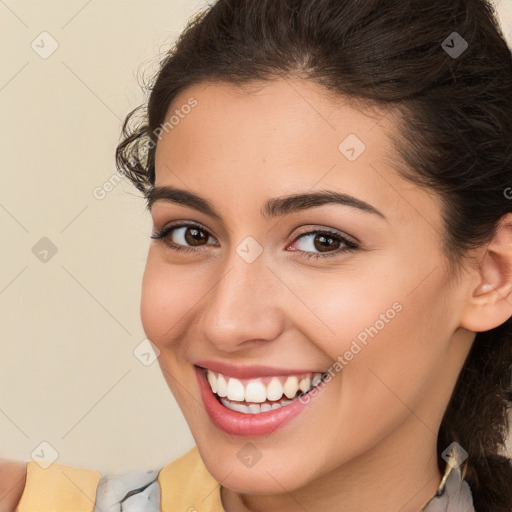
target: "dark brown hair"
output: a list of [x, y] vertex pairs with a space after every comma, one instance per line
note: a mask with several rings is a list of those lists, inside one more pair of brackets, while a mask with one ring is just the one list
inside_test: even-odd
[[[512, 210], [512, 201], [506, 191], [512, 183], [512, 56], [498, 24], [493, 6], [485, 0], [248, 0], [219, 0], [192, 19], [173, 47], [160, 63], [160, 69], [151, 85], [148, 103], [133, 110], [124, 121], [122, 138], [116, 150], [117, 167], [146, 195], [155, 182], [154, 156], [158, 135], [172, 100], [189, 85], [205, 82], [226, 82], [242, 86], [265, 80], [294, 76], [317, 82], [329, 93], [398, 112], [400, 137], [393, 142], [403, 165], [400, 171], [403, 177], [439, 193], [443, 201], [444, 245], [450, 261], [458, 266], [470, 250], [490, 241], [501, 217]], [[512, 508], [512, 463], [504, 454], [512, 395], [512, 319], [496, 328], [477, 334], [446, 411], [438, 435], [438, 464], [442, 473], [446, 464], [440, 454], [455, 440], [470, 454], [466, 477], [471, 487], [475, 507], [478, 512], [510, 512]]]

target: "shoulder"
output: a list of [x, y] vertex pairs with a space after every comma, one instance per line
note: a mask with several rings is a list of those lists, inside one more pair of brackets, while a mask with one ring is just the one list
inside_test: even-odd
[[34, 461], [28, 461], [25, 488], [15, 512], [51, 511], [60, 512], [72, 510], [76, 512], [159, 512], [163, 510], [189, 510], [194, 508], [211, 512], [222, 512], [220, 496], [220, 486], [206, 469], [196, 445], [186, 453], [160, 469], [145, 471], [135, 471], [118, 474], [102, 475], [99, 471], [54, 463], [45, 469]]
[[116, 475], [103, 475], [95, 470], [81, 468], [55, 463], [45, 467], [34, 461], [29, 461], [26, 465], [26, 479], [24, 489], [15, 512], [33, 512], [34, 510], [60, 512], [72, 510], [76, 512], [115, 512], [123, 510], [123, 512], [159, 512], [160, 494], [157, 479], [159, 471], [137, 471]]
[[186, 453], [161, 469], [158, 479], [162, 493], [161, 500], [162, 510], [200, 510], [206, 512], [223, 512], [220, 491], [220, 485], [208, 471], [201, 457], [197, 446], [195, 446]]
[[72, 506], [75, 511], [80, 512], [84, 511], [91, 512], [91, 502], [94, 503], [98, 481], [102, 475], [96, 471], [56, 463], [46, 464], [29, 460], [26, 464], [26, 477], [24, 489], [15, 512], [27, 512], [35, 510], [53, 510], [58, 511], [65, 510], [65, 506]]
[[133, 472], [115, 476], [109, 475], [101, 478], [98, 487], [94, 512], [159, 512], [163, 510], [199, 510], [211, 512], [223, 512], [220, 497], [220, 486], [206, 469], [196, 445], [194, 447], [159, 470], [143, 472]]
[[2, 459], [0, 459], [0, 510], [8, 512], [12, 512], [18, 504], [24, 489], [26, 478], [26, 464], [25, 462]]

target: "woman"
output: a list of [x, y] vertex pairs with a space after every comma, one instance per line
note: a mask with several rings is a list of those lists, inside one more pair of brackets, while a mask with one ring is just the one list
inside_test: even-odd
[[[65, 502], [77, 510], [99, 510], [324, 511], [512, 511], [512, 464], [505, 452], [511, 391], [512, 351], [512, 188], [512, 58], [490, 4], [483, 0], [432, 1], [286, 0], [219, 0], [191, 22], [160, 66], [148, 103], [127, 116], [117, 154], [117, 165], [146, 197], [154, 228], [143, 282], [141, 316], [146, 335], [159, 350], [159, 366], [189, 425], [197, 446], [159, 471], [116, 478], [58, 465], [44, 473], [31, 461], [18, 511], [32, 510], [45, 495], [47, 510]], [[76, 488], [63, 497], [64, 473]]]

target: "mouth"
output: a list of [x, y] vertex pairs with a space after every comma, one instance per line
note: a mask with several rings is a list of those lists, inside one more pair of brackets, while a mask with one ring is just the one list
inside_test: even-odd
[[278, 409], [289, 405], [303, 396], [319, 385], [322, 380], [322, 373], [308, 373], [299, 375], [264, 377], [253, 379], [240, 379], [226, 376], [220, 373], [216, 373], [209, 369], [206, 369], [207, 380], [213, 393], [217, 395], [221, 403], [227, 408], [247, 414], [256, 414]]
[[268, 435], [304, 410], [318, 396], [318, 392], [325, 386], [319, 386], [328, 374], [320, 372], [299, 373], [291, 375], [269, 375], [251, 378], [237, 378], [203, 367], [195, 366], [202, 398], [207, 412], [215, 425], [222, 430], [232, 435], [251, 436]]

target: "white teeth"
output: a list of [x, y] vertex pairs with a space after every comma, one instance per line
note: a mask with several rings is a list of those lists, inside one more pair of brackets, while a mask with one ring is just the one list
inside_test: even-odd
[[227, 395], [227, 384], [225, 379], [220, 373], [217, 378], [216, 385], [217, 383], [217, 389], [216, 393], [221, 397], [226, 397]]
[[238, 379], [234, 378], [229, 378], [227, 386], [227, 396], [230, 400], [239, 401], [244, 401], [244, 387], [242, 383]]
[[273, 403], [272, 405], [267, 403], [259, 404], [252, 403], [248, 405], [246, 405], [236, 402], [231, 401], [224, 397], [220, 398], [220, 400], [223, 405], [228, 408], [242, 413], [249, 414], [257, 414], [261, 412], [265, 412], [278, 409], [282, 407], [291, 404], [296, 400], [282, 400], [279, 402]]
[[214, 393], [218, 392], [217, 391], [217, 387], [216, 382], [217, 380], [215, 376], [212, 372], [208, 370], [207, 373], [207, 378], [211, 388]]
[[225, 406], [233, 410], [243, 413], [249, 413], [249, 407], [246, 405], [240, 403], [234, 402], [229, 402], [224, 398], [222, 398], [221, 401]]
[[267, 386], [266, 391], [266, 395], [269, 400], [273, 401], [278, 400], [282, 397], [283, 393], [283, 387], [281, 383], [278, 378], [273, 378]]
[[292, 398], [296, 395], [299, 388], [298, 379], [296, 376], [289, 376], [284, 385], [283, 388], [284, 393], [287, 397], [291, 399]]
[[[322, 373], [317, 373], [299, 376], [290, 375], [282, 385], [282, 378], [274, 377], [265, 386], [261, 379], [254, 379], [247, 381], [245, 385], [240, 379], [225, 376], [220, 373], [216, 375], [213, 371], [207, 369], [207, 380], [213, 392], [220, 397], [223, 404], [232, 409], [242, 412], [255, 414], [261, 412], [266, 412], [291, 403], [298, 398], [297, 392], [306, 393], [322, 381]], [[265, 403], [268, 401], [275, 402], [271, 404]]]
[[311, 380], [309, 376], [308, 376], [300, 380], [299, 386], [300, 390], [305, 393], [308, 391], [311, 386]]
[[261, 381], [253, 380], [248, 383], [245, 388], [245, 402], [257, 402], [259, 403], [264, 402], [267, 400], [266, 388]]

